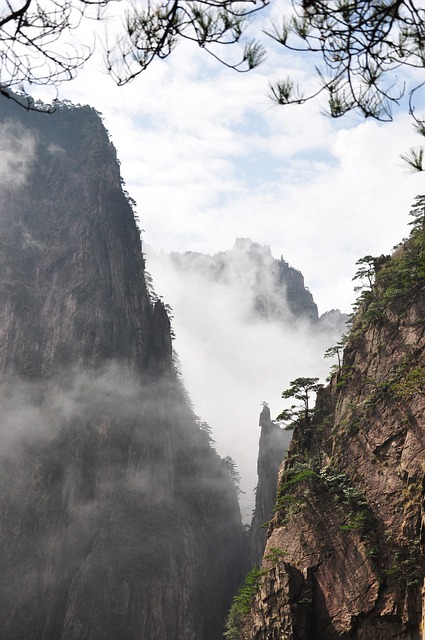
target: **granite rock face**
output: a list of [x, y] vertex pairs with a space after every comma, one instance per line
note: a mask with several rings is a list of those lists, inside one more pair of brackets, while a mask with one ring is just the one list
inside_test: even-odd
[[277, 487], [278, 470], [289, 446], [291, 437], [289, 433], [272, 422], [269, 407], [265, 404], [260, 414], [259, 423], [261, 427], [257, 465], [257, 471], [258, 481], [255, 496], [255, 506], [250, 529], [250, 566], [260, 566], [266, 544], [267, 522], [272, 519]]
[[333, 310], [319, 317], [317, 306], [310, 291], [306, 287], [302, 273], [288, 264], [282, 257], [278, 260], [273, 257], [269, 246], [259, 244], [248, 238], [236, 238], [233, 248], [228, 251], [223, 251], [210, 255], [194, 252], [177, 253], [173, 251], [169, 257], [174, 268], [182, 273], [189, 272], [195, 273], [207, 283], [207, 282], [230, 284], [236, 289], [241, 288], [249, 300], [249, 305], [244, 311], [247, 320], [267, 320], [285, 323], [294, 322], [310, 323], [318, 329], [337, 335], [345, 330], [346, 315], [337, 310]]
[[223, 463], [194, 415], [173, 364], [169, 319], [163, 305], [149, 296], [144, 275], [145, 265], [133, 212], [122, 187], [116, 153], [95, 110], [60, 104], [53, 115], [29, 113], [4, 100], [0, 117], [2, 157], [0, 195], [0, 399], [2, 410], [0, 421], [0, 639], [5, 640], [216, 640], [222, 637], [223, 619], [240, 572], [242, 528], [235, 489]]
[[319, 392], [313, 426], [308, 429], [301, 424], [295, 430], [288, 457], [280, 469], [276, 512], [270, 527], [262, 566], [264, 570], [251, 611], [248, 637], [255, 640], [275, 638], [282, 640], [423, 640], [424, 539], [425, 390], [425, 280], [420, 265], [422, 229], [377, 275], [374, 288], [363, 297], [345, 352], [342, 368], [334, 376], [329, 387]]

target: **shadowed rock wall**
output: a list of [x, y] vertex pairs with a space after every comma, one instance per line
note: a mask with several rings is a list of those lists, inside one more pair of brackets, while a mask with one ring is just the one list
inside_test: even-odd
[[0, 399], [2, 410], [0, 421], [0, 639], [5, 640], [214, 640], [221, 639], [223, 619], [240, 572], [242, 530], [235, 490], [223, 464], [197, 420], [173, 366], [169, 319], [161, 302], [152, 302], [147, 292], [140, 240], [131, 207], [122, 189], [116, 153], [95, 110], [62, 105], [51, 115], [29, 113], [3, 100], [0, 121], [2, 152], [0, 195]]
[[254, 511], [250, 529], [250, 566], [260, 566], [266, 544], [268, 523], [273, 517], [276, 498], [278, 471], [283, 460], [290, 443], [291, 435], [272, 422], [269, 407], [265, 404], [260, 415], [259, 424], [261, 428], [257, 466], [258, 481], [256, 490]]

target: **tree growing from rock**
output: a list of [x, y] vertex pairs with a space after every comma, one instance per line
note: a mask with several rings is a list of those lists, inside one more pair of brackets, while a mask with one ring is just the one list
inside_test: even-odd
[[310, 404], [310, 398], [312, 393], [316, 394], [323, 386], [317, 377], [300, 377], [290, 382], [290, 387], [283, 391], [281, 397], [285, 399], [294, 398], [300, 403], [291, 405], [290, 409], [285, 409], [278, 415], [276, 419], [286, 424], [286, 428], [289, 429], [299, 425], [303, 428], [310, 427], [314, 411]]

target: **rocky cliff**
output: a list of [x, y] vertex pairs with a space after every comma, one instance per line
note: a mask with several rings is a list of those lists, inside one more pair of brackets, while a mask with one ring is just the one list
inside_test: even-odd
[[290, 433], [281, 428], [271, 420], [270, 410], [265, 402], [258, 421], [261, 428], [257, 466], [257, 472], [258, 480], [255, 495], [255, 506], [250, 529], [250, 551], [249, 556], [250, 566], [260, 565], [263, 555], [266, 543], [267, 526], [274, 514], [275, 497], [277, 488], [278, 471], [290, 443], [291, 437]]
[[425, 290], [423, 200], [410, 239], [389, 259], [370, 261], [369, 274], [374, 281], [373, 287], [362, 294], [340, 370], [333, 377], [330, 386], [319, 392], [313, 424], [309, 428], [301, 422], [296, 427], [288, 458], [280, 468], [276, 513], [269, 529], [267, 545], [251, 609], [240, 637], [266, 640], [419, 640], [423, 638], [424, 531], [425, 395]]
[[144, 276], [144, 259], [131, 205], [122, 188], [116, 153], [97, 113], [89, 108], [60, 104], [53, 115], [27, 112], [3, 100], [0, 118], [2, 160], [0, 164], [0, 399], [2, 410], [0, 421], [0, 639], [5, 640], [201, 640], [216, 640], [222, 636], [223, 617], [240, 570], [241, 524], [235, 489], [224, 464], [211, 446], [210, 439], [191, 410], [187, 396], [173, 366], [169, 320], [162, 303], [150, 300]]
[[306, 287], [302, 273], [289, 265], [282, 257], [278, 260], [273, 257], [269, 246], [261, 245], [248, 238], [237, 238], [232, 249], [228, 251], [223, 251], [210, 255], [193, 252], [178, 253], [172, 251], [170, 258], [172, 265], [180, 272], [195, 272], [207, 282], [221, 282], [242, 290], [249, 303], [244, 312], [249, 319], [273, 320], [285, 323], [295, 320], [309, 322], [315, 325], [320, 324], [324, 330], [337, 334], [343, 331], [347, 317], [338, 310], [334, 310], [319, 318], [318, 309], [311, 293]]

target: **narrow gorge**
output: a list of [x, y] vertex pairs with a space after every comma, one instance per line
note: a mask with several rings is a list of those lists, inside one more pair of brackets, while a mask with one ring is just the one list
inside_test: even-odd
[[[261, 413], [256, 504], [250, 531], [242, 525], [233, 460], [217, 455], [208, 426], [195, 414], [176, 363], [167, 305], [152, 292], [132, 202], [124, 187], [115, 150], [96, 110], [60, 102], [52, 115], [28, 111], [4, 100], [0, 114], [0, 408], [0, 640], [222, 640], [271, 640], [423, 640], [424, 556], [425, 266], [424, 197], [416, 201], [412, 234], [392, 255], [369, 261], [371, 286], [362, 292], [341, 361], [318, 395], [312, 423], [297, 422], [292, 439], [272, 418], [266, 402]], [[300, 272], [273, 258], [269, 248], [239, 237], [232, 251], [214, 255], [173, 253], [172, 259], [183, 273], [189, 261], [203, 264], [208, 278], [221, 282], [234, 277], [234, 255], [248, 255], [256, 294], [246, 307], [248, 317], [293, 323], [298, 320], [328, 337], [346, 319], [337, 310], [321, 317]], [[248, 568], [252, 568], [249, 587], [232, 602]]]

